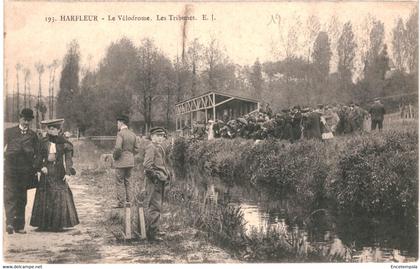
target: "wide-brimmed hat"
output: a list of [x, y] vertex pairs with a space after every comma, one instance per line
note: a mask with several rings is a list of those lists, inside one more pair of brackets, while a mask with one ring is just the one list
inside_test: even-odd
[[50, 127], [55, 127], [60, 129], [61, 128], [63, 123], [64, 123], [64, 119], [49, 119], [51, 120], [47, 120], [41, 121], [41, 124], [47, 127], [47, 128]]
[[23, 108], [20, 114], [20, 117], [25, 119], [30, 120], [34, 119], [34, 114], [32, 109], [28, 108], [24, 108], [24, 110]]

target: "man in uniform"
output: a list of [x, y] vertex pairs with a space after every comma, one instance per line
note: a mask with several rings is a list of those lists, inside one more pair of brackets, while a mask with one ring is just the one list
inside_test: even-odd
[[27, 202], [27, 189], [34, 184], [36, 172], [40, 170], [39, 145], [39, 141], [36, 133], [28, 127], [34, 117], [32, 109], [24, 108], [20, 114], [19, 125], [5, 130], [4, 138], [5, 154], [4, 195], [4, 201], [6, 217], [6, 230], [8, 234], [18, 233], [22, 234], [26, 233], [25, 229], [25, 209]]
[[129, 118], [125, 115], [120, 115], [117, 119], [117, 124], [119, 132], [117, 134], [115, 147], [113, 153], [114, 162], [114, 166], [116, 174], [116, 178], [117, 196], [118, 203], [117, 207], [124, 207], [126, 202], [132, 202], [131, 185], [130, 180], [132, 168], [134, 167], [134, 155], [139, 152], [140, 148], [140, 141], [137, 137], [132, 131], [128, 129]]
[[165, 187], [169, 182], [171, 178], [171, 174], [167, 164], [166, 158], [168, 145], [166, 139], [167, 133], [165, 129], [161, 127], [155, 127], [150, 130], [151, 140], [153, 142], [149, 144], [146, 149], [144, 161], [144, 166], [146, 178], [146, 202], [145, 206], [147, 209], [146, 223], [147, 229], [147, 236], [149, 241], [159, 241], [163, 240], [159, 236], [164, 235], [159, 230], [159, 221], [162, 209], [162, 204], [164, 195]]
[[375, 99], [374, 103], [370, 109], [369, 113], [371, 116], [371, 130], [375, 130], [377, 126], [380, 131], [381, 131], [383, 127], [383, 121], [385, 113], [385, 109], [383, 103], [382, 105], [380, 101], [377, 97], [377, 99]]

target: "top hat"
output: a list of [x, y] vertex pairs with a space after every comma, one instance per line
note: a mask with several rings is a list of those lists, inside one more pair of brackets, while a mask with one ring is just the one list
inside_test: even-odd
[[23, 118], [30, 120], [34, 119], [34, 117], [33, 110], [29, 108], [25, 108], [21, 110], [20, 117]]

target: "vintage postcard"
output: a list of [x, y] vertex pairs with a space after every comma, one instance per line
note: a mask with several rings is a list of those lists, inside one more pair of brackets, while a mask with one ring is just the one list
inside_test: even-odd
[[418, 1], [280, 1], [250, 2], [24, 1], [4, 0], [3, 128], [3, 241], [2, 268], [39, 268], [61, 264], [242, 264], [269, 263], [308, 266], [320, 263], [331, 267], [335, 263], [385, 263], [385, 268], [417, 268], [418, 252]]

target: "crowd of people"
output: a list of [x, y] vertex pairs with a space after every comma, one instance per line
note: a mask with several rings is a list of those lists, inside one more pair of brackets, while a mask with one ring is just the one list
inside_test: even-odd
[[377, 99], [368, 111], [361, 107], [356, 103], [352, 103], [348, 105], [319, 105], [316, 107], [305, 107], [295, 106], [290, 109], [284, 109], [277, 113], [273, 113], [269, 105], [260, 110], [235, 119], [210, 121], [206, 125], [197, 123], [193, 124], [192, 133], [193, 137], [199, 139], [230, 138], [241, 137], [241, 138], [258, 140], [274, 138], [288, 140], [292, 142], [301, 139], [330, 139], [337, 135], [364, 131], [365, 120], [371, 117], [371, 129], [382, 129], [385, 110], [379, 99]]

